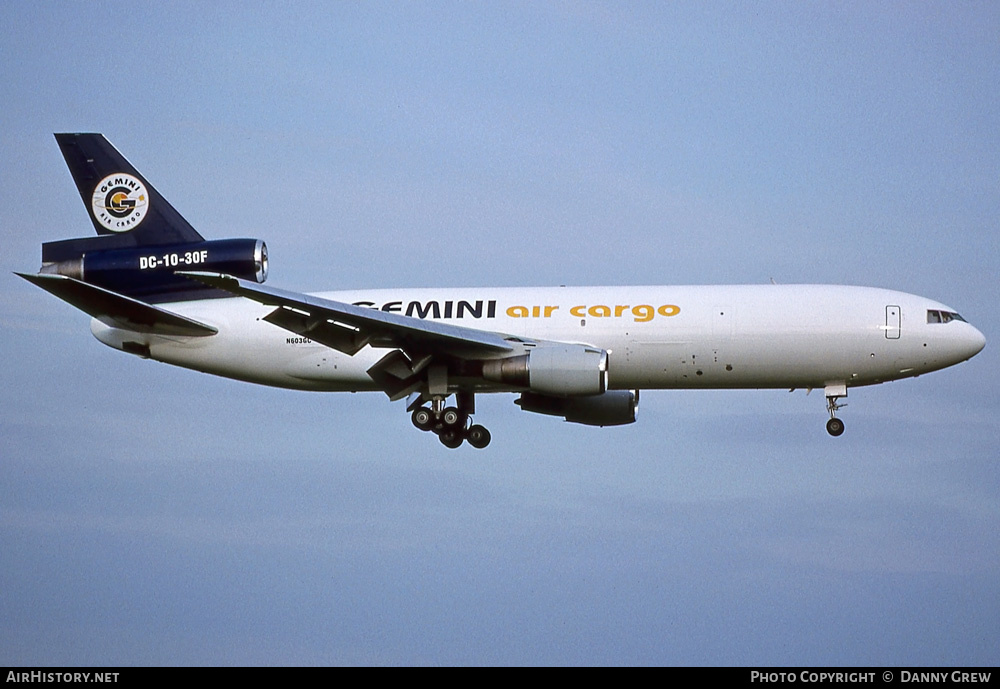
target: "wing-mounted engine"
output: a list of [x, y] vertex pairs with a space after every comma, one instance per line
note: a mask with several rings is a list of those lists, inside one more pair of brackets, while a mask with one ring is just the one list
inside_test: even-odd
[[613, 390], [597, 395], [582, 397], [558, 397], [525, 392], [515, 402], [525, 411], [564, 417], [566, 421], [594, 426], [609, 426], [630, 424], [636, 421], [638, 410], [639, 390]]
[[608, 356], [605, 350], [583, 345], [561, 344], [541, 344], [532, 348], [527, 354], [486, 361], [483, 365], [482, 375], [486, 380], [525, 389], [516, 403], [525, 411], [563, 417], [567, 421], [586, 425], [605, 426], [629, 424], [636, 420], [638, 407], [638, 391], [607, 391]]
[[266, 281], [268, 266], [267, 245], [260, 239], [226, 239], [179, 244], [117, 248], [105, 248], [104, 237], [44, 243], [41, 273], [64, 275], [121, 294], [147, 301], [181, 300], [196, 291], [206, 292], [207, 287], [176, 274], [176, 271], [204, 271], [229, 275], [259, 283]]
[[487, 380], [526, 389], [531, 392], [559, 396], [580, 396], [599, 395], [607, 390], [607, 352], [601, 349], [580, 345], [545, 344], [534, 347], [527, 354], [484, 362], [482, 376]]

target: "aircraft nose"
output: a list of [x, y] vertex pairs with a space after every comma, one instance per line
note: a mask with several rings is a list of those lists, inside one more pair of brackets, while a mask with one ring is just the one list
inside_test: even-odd
[[985, 347], [986, 339], [983, 333], [973, 326], [969, 326], [971, 331], [968, 336], [966, 344], [967, 348], [967, 354], [966, 359], [973, 357], [981, 351]]
[[962, 328], [949, 334], [947, 348], [954, 363], [968, 360], [980, 352], [986, 345], [986, 338], [977, 328], [967, 323], [962, 323]]
[[938, 331], [943, 337], [938, 341], [937, 350], [939, 357], [937, 361], [945, 366], [955, 365], [970, 359], [980, 352], [985, 347], [986, 338], [980, 331], [969, 323], [952, 321], [949, 325], [958, 326], [953, 328]]

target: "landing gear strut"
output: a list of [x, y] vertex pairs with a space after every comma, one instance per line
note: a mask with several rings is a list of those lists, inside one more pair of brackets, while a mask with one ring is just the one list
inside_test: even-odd
[[444, 396], [436, 395], [431, 400], [431, 406], [419, 406], [412, 410], [411, 419], [414, 426], [420, 430], [432, 432], [438, 435], [440, 442], [447, 447], [453, 449], [458, 448], [465, 441], [477, 449], [484, 449], [491, 442], [491, 433], [484, 427], [477, 424], [470, 424], [471, 415], [474, 411], [474, 399], [472, 393], [457, 393], [457, 407], [444, 407]]

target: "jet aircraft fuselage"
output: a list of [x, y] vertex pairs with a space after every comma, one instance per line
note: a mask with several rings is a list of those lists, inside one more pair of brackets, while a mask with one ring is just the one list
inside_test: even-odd
[[[967, 360], [984, 348], [986, 338], [948, 305], [910, 294], [878, 288], [829, 285], [776, 285], [423, 289], [378, 289], [302, 294], [264, 286], [269, 258], [263, 241], [251, 239], [204, 240], [100, 134], [61, 134], [56, 137], [99, 236], [44, 243], [41, 273], [21, 276], [91, 315], [93, 335], [109, 346], [147, 358], [231, 378], [285, 388], [324, 391], [382, 391], [392, 400], [407, 398], [414, 426], [437, 435], [446, 446], [487, 446], [490, 432], [471, 421], [476, 393], [514, 392], [522, 409], [591, 425], [620, 425], [635, 421], [640, 389], [823, 388], [832, 436], [845, 429], [836, 413], [849, 388], [922, 375]], [[457, 406], [445, 406], [453, 394]]]
[[[964, 361], [982, 349], [985, 339], [977, 329], [960, 319], [930, 321], [928, 314], [955, 313], [950, 307], [922, 297], [878, 288], [825, 285], [741, 285], [729, 286], [509, 288], [382, 290], [318, 293], [321, 298], [396, 313], [416, 312], [427, 319], [519, 337], [588, 345], [607, 350], [608, 389], [761, 388], [821, 388], [837, 382], [854, 387], [921, 375]], [[380, 389], [366, 371], [385, 353], [371, 347], [350, 356], [261, 320], [272, 309], [244, 299], [219, 299], [169, 304], [171, 310], [220, 329], [212, 338], [177, 338], [149, 335], [143, 339], [154, 359], [219, 375], [288, 388], [329, 391], [371, 391]], [[115, 347], [136, 337], [128, 331], [119, 332], [95, 319], [92, 332], [104, 343]], [[483, 390], [503, 387], [483, 384]]]

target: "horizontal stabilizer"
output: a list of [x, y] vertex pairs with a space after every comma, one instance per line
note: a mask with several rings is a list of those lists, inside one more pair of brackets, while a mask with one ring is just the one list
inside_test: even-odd
[[214, 335], [218, 332], [216, 328], [97, 286], [86, 283], [70, 277], [56, 274], [16, 274], [97, 319], [108, 326], [137, 332], [171, 336], [201, 337]]

